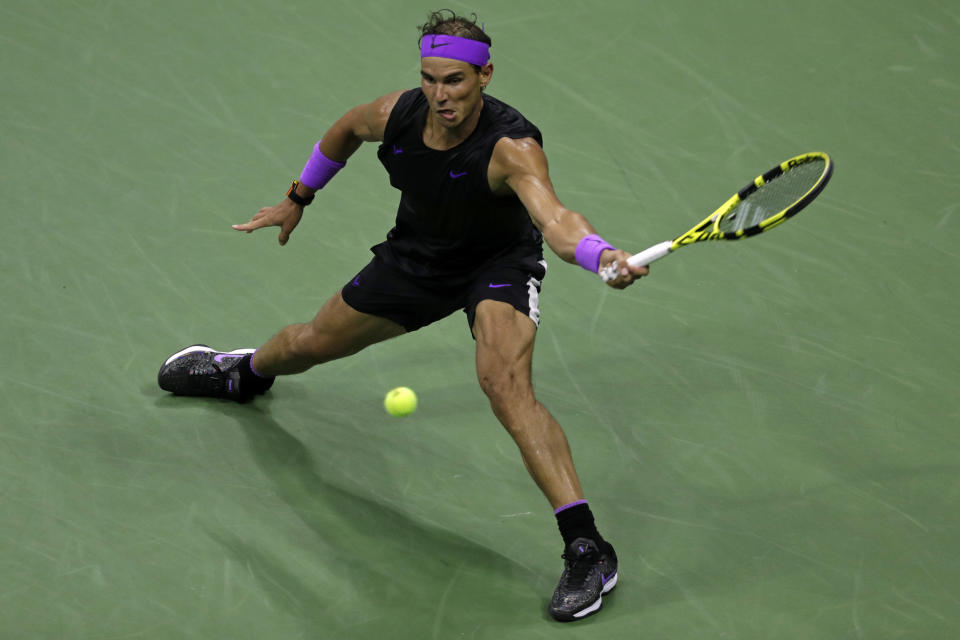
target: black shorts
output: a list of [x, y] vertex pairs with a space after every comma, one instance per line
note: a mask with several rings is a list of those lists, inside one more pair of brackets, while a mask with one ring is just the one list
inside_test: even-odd
[[539, 295], [547, 266], [539, 249], [517, 255], [512, 254], [491, 263], [468, 276], [453, 278], [426, 278], [410, 275], [377, 256], [342, 288], [341, 294], [345, 302], [357, 311], [389, 319], [401, 325], [408, 331], [414, 331], [441, 319], [460, 309], [465, 312], [471, 331], [475, 319], [476, 307], [483, 299], [506, 302], [529, 317], [538, 327], [540, 318]]

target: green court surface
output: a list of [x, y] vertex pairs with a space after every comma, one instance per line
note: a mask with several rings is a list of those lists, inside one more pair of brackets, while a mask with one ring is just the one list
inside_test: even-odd
[[[544, 612], [562, 566], [554, 518], [475, 382], [472, 341], [461, 313], [429, 328], [276, 384], [271, 394], [249, 405], [168, 396], [155, 385], [163, 358], [194, 341], [228, 349], [259, 345], [284, 324], [304, 320], [361, 268], [391, 225], [398, 197], [368, 145], [318, 198], [285, 248], [273, 230], [243, 236], [229, 227], [279, 199], [328, 125], [353, 105], [419, 83], [416, 29], [432, 6], [411, 2], [7, 1], [0, 4], [0, 278], [3, 370], [0, 391], [0, 638], [672, 639], [951, 639], [960, 637], [960, 401], [960, 275], [960, 7], [947, 1], [811, 2], [455, 2], [458, 12], [478, 11], [493, 39], [496, 70], [490, 93], [514, 105], [542, 129], [558, 194], [616, 245], [636, 251], [685, 230], [752, 177], [789, 156], [815, 149], [833, 154], [837, 173], [822, 197], [790, 224], [748, 242], [691, 247], [655, 265], [652, 276], [622, 293], [550, 255], [534, 371], [539, 396], [564, 426], [600, 528], [621, 554], [621, 582], [598, 616], [561, 626]], [[400, 421], [382, 411], [383, 393], [401, 384], [419, 392], [419, 412]]]

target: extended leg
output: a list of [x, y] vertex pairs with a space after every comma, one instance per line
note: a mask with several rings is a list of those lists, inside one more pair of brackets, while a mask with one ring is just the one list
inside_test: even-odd
[[559, 621], [579, 620], [596, 612], [602, 607], [602, 596], [614, 588], [618, 578], [618, 561], [613, 547], [601, 538], [594, 525], [592, 514], [583, 500], [583, 494], [573, 463], [567, 439], [558, 423], [534, 396], [531, 380], [531, 371], [535, 326], [529, 318], [506, 303], [486, 300], [479, 304], [473, 328], [477, 343], [477, 366], [480, 383], [490, 400], [493, 411], [516, 442], [529, 472], [555, 509], [569, 507], [558, 514], [558, 524], [564, 539], [565, 567], [549, 607], [550, 614]]
[[285, 375], [299, 373], [319, 364], [351, 355], [370, 345], [404, 334], [406, 329], [393, 321], [357, 311], [345, 303], [339, 291], [326, 302], [311, 322], [289, 325], [275, 335], [256, 351], [251, 366], [260, 374], [266, 376]]
[[561, 427], [547, 410], [535, 397], [531, 380], [531, 368], [536, 328], [531, 319], [504, 302], [485, 300], [478, 305], [473, 329], [477, 345], [477, 371], [480, 384], [489, 399], [494, 413], [516, 442], [529, 473], [555, 509], [582, 499], [583, 493], [573, 462], [568, 442]]
[[324, 305], [311, 322], [291, 325], [283, 329], [258, 350], [248, 349], [221, 352], [204, 345], [193, 345], [174, 354], [165, 361], [158, 374], [158, 384], [163, 389], [179, 395], [218, 397], [228, 398], [243, 402], [269, 389], [274, 376], [298, 373], [318, 364], [353, 354], [370, 345], [403, 334], [405, 329], [393, 321], [359, 312], [346, 304], [339, 291]]

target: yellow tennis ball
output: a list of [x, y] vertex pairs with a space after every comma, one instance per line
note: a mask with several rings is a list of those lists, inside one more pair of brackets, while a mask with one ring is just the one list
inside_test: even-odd
[[384, 405], [387, 412], [392, 415], [398, 417], [406, 416], [414, 412], [417, 406], [417, 397], [412, 389], [405, 387], [398, 387], [388, 392], [384, 401]]

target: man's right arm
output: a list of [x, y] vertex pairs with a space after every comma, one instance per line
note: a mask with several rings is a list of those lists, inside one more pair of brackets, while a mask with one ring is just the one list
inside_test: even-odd
[[378, 142], [383, 140], [385, 128], [391, 112], [403, 91], [397, 91], [381, 97], [370, 103], [357, 106], [351, 109], [332, 125], [322, 138], [321, 151], [332, 160], [343, 162], [359, 148], [363, 142]]
[[[352, 108], [335, 123], [330, 128], [323, 137], [320, 146], [320, 152], [330, 160], [343, 163], [365, 142], [382, 141], [389, 116], [403, 91], [397, 91], [381, 97], [372, 102]], [[303, 207], [286, 197], [279, 203], [271, 207], [262, 208], [248, 223], [231, 226], [236, 230], [250, 233], [255, 230], [270, 226], [280, 226], [279, 242], [283, 246], [302, 217]], [[317, 190], [298, 182], [296, 188], [296, 195], [308, 200]]]

